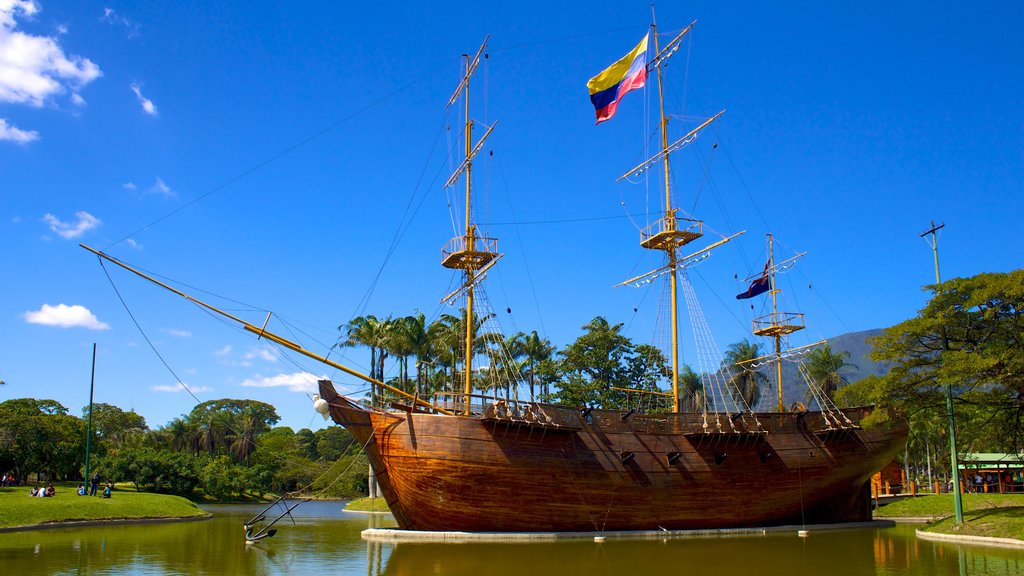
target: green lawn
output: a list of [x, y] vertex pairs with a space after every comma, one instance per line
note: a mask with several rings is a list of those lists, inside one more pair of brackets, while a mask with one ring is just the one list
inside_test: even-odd
[[[917, 496], [884, 505], [875, 511], [875, 516], [880, 518], [891, 517], [941, 517], [952, 515], [954, 510], [953, 494], [948, 494]], [[962, 501], [964, 512], [985, 510], [996, 508], [1024, 506], [1024, 494], [963, 494]]]
[[46, 498], [30, 497], [28, 486], [0, 488], [0, 528], [29, 526], [67, 521], [95, 521], [121, 519], [181, 518], [207, 516], [206, 512], [190, 501], [181, 497], [121, 490], [115, 489], [111, 498], [105, 499], [95, 496], [78, 496], [75, 490], [76, 486], [58, 485], [55, 497]]
[[923, 496], [903, 500], [886, 505], [878, 509], [875, 514], [875, 518], [920, 517], [942, 518], [921, 529], [925, 531], [952, 534], [1006, 538], [1024, 540], [1024, 494], [963, 494], [964, 524], [957, 528], [953, 514], [953, 496], [949, 494]]
[[388, 507], [384, 498], [371, 498], [368, 497], [350, 501], [345, 508], [346, 511], [377, 512], [390, 512]]

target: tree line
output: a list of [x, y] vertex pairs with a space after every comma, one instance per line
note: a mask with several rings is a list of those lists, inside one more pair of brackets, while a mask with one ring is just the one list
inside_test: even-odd
[[[622, 334], [623, 324], [612, 324], [599, 315], [582, 327], [583, 335], [560, 350], [536, 332], [520, 332], [508, 337], [481, 329], [488, 318], [474, 318], [473, 364], [484, 364], [472, 372], [473, 391], [523, 400], [552, 402], [566, 405], [623, 408], [633, 399], [641, 410], [664, 411], [672, 408], [668, 402], [655, 396], [639, 396], [628, 391], [659, 392], [671, 382], [671, 372], [665, 352], [649, 344], [638, 344]], [[465, 360], [465, 315], [443, 315], [429, 324], [422, 313], [410, 316], [381, 319], [374, 315], [361, 316], [338, 328], [342, 331], [341, 347], [366, 347], [370, 353], [370, 377], [419, 397], [461, 393]], [[762, 344], [745, 339], [729, 346], [722, 360], [727, 392], [738, 404], [757, 408], [764, 389], [774, 385], [752, 361], [766, 354]], [[835, 352], [827, 344], [809, 353], [804, 364], [811, 383], [829, 398], [847, 381], [844, 370], [856, 367], [846, 362], [848, 352]], [[707, 376], [684, 364], [679, 375], [683, 411], [699, 411], [705, 403]], [[369, 397], [373, 405], [385, 405], [394, 398], [384, 390], [370, 389]]]
[[[219, 500], [229, 500], [298, 491], [336, 497], [353, 497], [366, 493], [367, 466], [359, 448], [345, 429], [335, 426], [316, 431], [276, 426], [280, 419], [272, 405], [252, 400], [222, 399], [200, 403], [189, 413], [151, 430], [141, 415], [106, 403], [95, 403], [92, 410], [91, 469], [104, 480], [132, 483], [137, 489]], [[80, 418], [69, 414], [67, 408], [55, 400], [23, 398], [0, 402], [0, 469], [24, 480], [30, 475], [53, 480], [84, 480], [89, 407], [84, 407]], [[339, 470], [350, 470], [344, 479], [337, 476]]]

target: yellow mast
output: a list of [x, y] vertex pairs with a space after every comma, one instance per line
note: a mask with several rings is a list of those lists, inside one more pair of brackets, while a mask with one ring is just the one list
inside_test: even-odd
[[[465, 181], [465, 234], [467, 250], [472, 251], [474, 246], [473, 237], [473, 227], [471, 223], [471, 177], [472, 161], [470, 156], [471, 152], [472, 125], [469, 114], [470, 102], [469, 77], [470, 73], [470, 64], [469, 55], [465, 54], [466, 73], [465, 96], [465, 156], [466, 160]], [[472, 349], [474, 333], [473, 326], [473, 315], [474, 293], [473, 281], [474, 271], [471, 267], [466, 267], [465, 272], [467, 291], [465, 321], [465, 361], [464, 380], [465, 414], [469, 415], [470, 405], [470, 396], [472, 392]]]
[[[678, 361], [678, 343], [677, 258], [676, 249], [672, 248], [666, 252], [669, 258], [670, 274], [671, 322], [672, 346], [672, 386], [673, 412], [680, 412], [680, 405], [678, 378], [679, 368]], [[669, 154], [665, 153], [663, 157], [663, 171], [665, 190], [665, 212], [666, 228], [675, 230], [675, 213], [672, 208], [670, 185], [670, 169]], [[659, 105], [659, 112], [662, 150], [667, 151], [668, 147], [667, 118], [664, 112], [664, 104], [661, 67], [656, 65]], [[652, 11], [652, 28], [654, 41], [655, 53], [659, 53], [659, 46], [656, 21]]]
[[470, 118], [470, 100], [469, 95], [470, 79], [477, 67], [488, 40], [487, 36], [474, 57], [464, 54], [465, 72], [455, 92], [448, 102], [449, 108], [463, 93], [465, 110], [464, 120], [465, 157], [462, 163], [449, 179], [445, 186], [453, 185], [461, 175], [465, 175], [465, 232], [463, 236], [452, 239], [442, 251], [442, 265], [447, 268], [463, 270], [465, 276], [466, 308], [464, 321], [465, 325], [463, 396], [464, 400], [463, 414], [469, 415], [472, 390], [472, 365], [474, 330], [474, 287], [479, 278], [477, 271], [487, 266], [498, 257], [496, 240], [477, 235], [475, 226], [472, 222], [471, 200], [472, 196], [472, 160], [479, 151], [484, 141], [493, 129], [493, 124], [474, 147], [472, 143], [473, 122]]
[[665, 214], [659, 220], [641, 231], [641, 246], [648, 249], [663, 251], [667, 255], [670, 280], [672, 350], [672, 392], [673, 412], [680, 412], [679, 381], [678, 289], [677, 273], [680, 266], [677, 250], [681, 247], [702, 236], [702, 221], [687, 219], [686, 229], [678, 230], [677, 211], [672, 204], [669, 154], [693, 140], [698, 132], [720, 116], [724, 111], [720, 112], [671, 145], [668, 139], [668, 117], [665, 113], [661, 65], [678, 48], [679, 42], [693, 27], [695, 20], [661, 49], [659, 45], [656, 22], [652, 9], [652, 30], [654, 38], [655, 58], [647, 67], [655, 67], [659, 105], [659, 126], [661, 134], [661, 148], [658, 153], [622, 176], [618, 180], [643, 172], [661, 159], [663, 169]]
[[[773, 336], [775, 345], [776, 365], [776, 376], [778, 403], [778, 411], [783, 413], [784, 409], [782, 375], [781, 332], [775, 332]], [[770, 290], [771, 288], [773, 316], [777, 316], [777, 298], [778, 292], [776, 285], [774, 264], [773, 237], [771, 233], [768, 233], [769, 257], [769, 267], [771, 271]]]
[[777, 392], [777, 407], [779, 412], [784, 412], [785, 408], [783, 396], [782, 361], [784, 357], [781, 347], [781, 338], [786, 335], [804, 328], [803, 314], [788, 312], [778, 312], [778, 294], [782, 291], [776, 287], [776, 271], [805, 254], [801, 253], [777, 265], [774, 260], [773, 235], [769, 232], [767, 236], [768, 248], [768, 261], [766, 268], [770, 276], [770, 291], [772, 299], [772, 314], [753, 319], [753, 335], [772, 337], [774, 341], [774, 353], [771, 357], [775, 360]]

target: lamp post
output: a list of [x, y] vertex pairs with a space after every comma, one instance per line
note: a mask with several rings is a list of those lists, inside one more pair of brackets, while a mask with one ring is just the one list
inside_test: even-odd
[[[958, 465], [955, 431], [955, 423], [952, 392], [952, 384], [948, 383], [946, 387], [946, 408], [949, 432], [952, 476], [952, 486], [954, 497], [955, 516], [957, 525], [963, 525], [963, 514]], [[938, 254], [937, 232], [944, 227], [944, 223], [937, 225], [932, 220], [931, 228], [920, 235], [922, 238], [929, 235], [932, 237], [929, 241], [933, 250], [935, 270], [936, 285], [941, 284]]]

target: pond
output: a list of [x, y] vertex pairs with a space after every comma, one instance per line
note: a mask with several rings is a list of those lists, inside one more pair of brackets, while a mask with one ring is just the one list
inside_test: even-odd
[[761, 576], [804, 574], [848, 575], [1024, 575], [1024, 551], [923, 541], [915, 538], [913, 525], [899, 525], [894, 528], [815, 532], [805, 539], [794, 534], [645, 541], [620, 540], [498, 544], [369, 543], [359, 536], [365, 528], [394, 526], [390, 516], [345, 513], [341, 502], [307, 502], [294, 510], [294, 521], [282, 520], [277, 534], [254, 545], [245, 545], [242, 523], [263, 507], [254, 505], [228, 505], [206, 506], [214, 515], [213, 520], [176, 523], [97, 526], [0, 533], [0, 564], [3, 574], [354, 574], [367, 576], [421, 574], [493, 576], [680, 574], [754, 574]]

